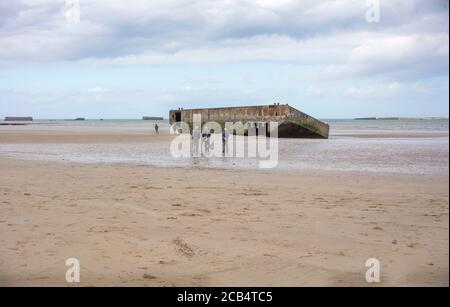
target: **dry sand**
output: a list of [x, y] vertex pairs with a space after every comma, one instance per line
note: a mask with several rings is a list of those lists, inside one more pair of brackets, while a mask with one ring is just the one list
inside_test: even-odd
[[[81, 265], [81, 286], [101, 285], [196, 286], [365, 286], [366, 259], [374, 257], [381, 261], [381, 285], [414, 286], [449, 285], [449, 204], [448, 175], [411, 175], [314, 171], [316, 172], [241, 171], [154, 167], [122, 164], [80, 164], [44, 161], [30, 161], [0, 158], [0, 285], [65, 286], [65, 260], [72, 257], [79, 258]], [[0, 135], [0, 142], [37, 141], [25, 134], [21, 136]], [[57, 142], [58, 136], [42, 137], [41, 141]], [[89, 141], [92, 135], [85, 139], [72, 136], [72, 141]], [[113, 141], [123, 141], [124, 139], [111, 137]]]

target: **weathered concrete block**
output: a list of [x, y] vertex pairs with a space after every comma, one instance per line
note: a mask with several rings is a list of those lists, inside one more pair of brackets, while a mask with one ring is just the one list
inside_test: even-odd
[[223, 128], [226, 122], [240, 122], [244, 123], [246, 127], [250, 127], [256, 123], [263, 123], [268, 135], [268, 122], [279, 122], [278, 137], [285, 138], [328, 138], [329, 134], [329, 125], [310, 116], [286, 104], [272, 104], [274, 105], [251, 106], [216, 108], [192, 109], [185, 109], [171, 110], [169, 113], [169, 123], [184, 122], [188, 124], [192, 130], [193, 114], [200, 114], [202, 119], [202, 124], [206, 122], [218, 122]]

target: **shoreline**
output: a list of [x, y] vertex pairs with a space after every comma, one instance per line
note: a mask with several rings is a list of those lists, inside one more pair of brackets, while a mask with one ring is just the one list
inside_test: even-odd
[[307, 176], [311, 175], [316, 176], [320, 175], [324, 177], [343, 176], [341, 177], [352, 176], [368, 176], [381, 179], [385, 177], [397, 177], [401, 179], [422, 177], [425, 178], [437, 178], [449, 179], [450, 177], [447, 172], [437, 173], [415, 173], [379, 171], [353, 170], [319, 169], [309, 168], [289, 170], [289, 169], [276, 167], [271, 169], [253, 168], [239, 168], [215, 167], [196, 165], [158, 165], [135, 162], [124, 161], [120, 162], [99, 162], [95, 161], [85, 162], [72, 161], [63, 159], [59, 160], [36, 158], [27, 158], [4, 156], [0, 156], [0, 160], [15, 162], [21, 162], [25, 163], [29, 162], [36, 163], [53, 164], [70, 167], [85, 166], [90, 166], [121, 167], [157, 169], [163, 171], [169, 171], [173, 169], [189, 171], [190, 170], [197, 171], [214, 172], [216, 171], [230, 173], [251, 173], [255, 175], [268, 175], [272, 174], [287, 175], [297, 175], [301, 174]]
[[[173, 158], [170, 152], [170, 143], [176, 136], [164, 131], [157, 135], [147, 127], [109, 127], [105, 129], [101, 127], [48, 127], [44, 129], [24, 129], [18, 128], [0, 129], [0, 157], [26, 159], [34, 161], [61, 161], [92, 164], [99, 163], [112, 163], [177, 167], [181, 166], [220, 169], [259, 169], [258, 164], [261, 159], [244, 156], [243, 158], [232, 157]], [[332, 171], [348, 173], [355, 172], [425, 174], [445, 173], [448, 169], [448, 134], [444, 132], [428, 131], [419, 132], [415, 131], [404, 132], [376, 131], [361, 131], [362, 137], [343, 129], [342, 135], [331, 136], [329, 140], [279, 139], [278, 146], [278, 164], [275, 170], [281, 172], [294, 171]], [[238, 138], [236, 142], [243, 142], [244, 138]]]

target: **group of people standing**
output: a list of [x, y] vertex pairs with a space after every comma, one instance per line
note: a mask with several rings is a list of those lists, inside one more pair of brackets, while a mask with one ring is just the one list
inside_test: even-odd
[[[194, 154], [199, 154], [199, 150], [202, 145], [204, 149], [204, 153], [209, 153], [212, 148], [211, 140], [211, 136], [214, 131], [209, 129], [206, 126], [202, 132], [197, 126], [193, 131], [192, 135], [193, 141], [193, 150]], [[222, 132], [222, 154], [228, 153], [228, 144], [229, 134], [226, 128]]]
[[[199, 153], [203, 152], [207, 154], [214, 149], [211, 145], [215, 144], [211, 142], [211, 138], [215, 131], [205, 126], [202, 132], [198, 127], [194, 127], [192, 132], [193, 146], [193, 151], [194, 155], [199, 155]], [[229, 137], [229, 133], [227, 127], [221, 131], [222, 147], [222, 151], [223, 155], [227, 154], [229, 146], [228, 145]], [[157, 123], [155, 123], [154, 128], [155, 134], [159, 135], [159, 127]], [[174, 125], [170, 129], [176, 130]]]

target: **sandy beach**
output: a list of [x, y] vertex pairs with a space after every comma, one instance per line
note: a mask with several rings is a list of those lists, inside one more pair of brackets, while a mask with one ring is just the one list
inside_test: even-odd
[[183, 304], [303, 302], [298, 287], [450, 287], [449, 278], [449, 1], [437, 0], [380, 1], [292, 0], [178, 0], [168, 1], [0, 0], [0, 101], [0, 287], [150, 287], [149, 300]]
[[[193, 167], [164, 167], [141, 164], [113, 163], [79, 163], [61, 160], [21, 159], [3, 155], [0, 159], [0, 285], [65, 286], [66, 259], [74, 257], [80, 260], [81, 268], [81, 286], [138, 286], [374, 286], [365, 280], [367, 258], [377, 258], [381, 265], [381, 286], [449, 286], [449, 205], [448, 174], [411, 174], [376, 172], [346, 172], [311, 170], [276, 171], [271, 170], [200, 169]], [[21, 128], [8, 128], [0, 132], [0, 144], [60, 144], [160, 142], [167, 143], [171, 136], [155, 136], [143, 133], [117, 133], [68, 132], [42, 133]]]

